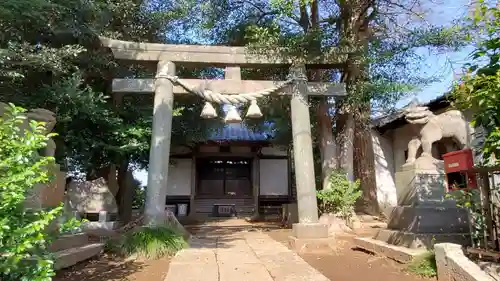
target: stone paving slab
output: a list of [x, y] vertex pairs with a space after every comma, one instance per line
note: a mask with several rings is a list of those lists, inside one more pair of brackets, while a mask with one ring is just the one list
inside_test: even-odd
[[240, 232], [229, 235], [221, 235], [216, 238], [216, 242], [212, 239], [205, 239], [201, 237], [197, 237], [189, 244], [195, 247], [181, 251], [173, 258], [165, 281], [284, 281], [329, 281], [326, 277], [306, 263], [302, 258], [282, 244], [274, 240], [266, 234], [258, 232]]
[[194, 264], [198, 265], [199, 263], [206, 264], [216, 264], [216, 258], [215, 254], [213, 250], [190, 249], [187, 249], [180, 252], [171, 262], [172, 265], [176, 263], [181, 264], [190, 264], [194, 265]]
[[217, 240], [215, 239], [206, 239], [194, 237], [189, 242], [190, 249], [196, 248], [203, 249], [215, 249], [217, 246]]
[[219, 267], [220, 280], [223, 281], [272, 281], [274, 280], [264, 266], [260, 263], [256, 264], [234, 264], [220, 264]]
[[195, 264], [188, 264], [174, 263], [170, 265], [169, 270], [165, 280], [172, 281], [219, 281], [219, 275], [217, 263]]
[[217, 254], [217, 260], [219, 263], [232, 264], [236, 263], [239, 264], [261, 264], [261, 261], [254, 254], [247, 252], [239, 252], [221, 251], [223, 252], [218, 251]]
[[257, 234], [253, 233], [251, 234], [246, 234], [245, 236], [248, 244], [257, 255], [273, 254], [288, 253], [292, 251], [282, 244], [277, 242], [271, 238], [267, 235], [262, 233]]

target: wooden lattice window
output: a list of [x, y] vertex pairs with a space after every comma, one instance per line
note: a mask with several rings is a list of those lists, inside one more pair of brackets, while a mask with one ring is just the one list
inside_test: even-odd
[[214, 197], [245, 197], [252, 196], [251, 167], [251, 161], [248, 159], [209, 159], [205, 160], [199, 160], [197, 164], [198, 177], [197, 194], [199, 196]]

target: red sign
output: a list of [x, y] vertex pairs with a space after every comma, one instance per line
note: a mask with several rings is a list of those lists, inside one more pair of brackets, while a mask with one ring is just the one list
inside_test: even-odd
[[458, 172], [467, 170], [473, 168], [474, 166], [472, 150], [470, 149], [466, 149], [462, 150], [456, 151], [444, 154], [443, 156], [445, 172], [448, 173]]
[[453, 173], [460, 173], [465, 177], [465, 181], [461, 184], [465, 185], [461, 188], [457, 188], [453, 186], [449, 186], [449, 189], [453, 190], [456, 189], [461, 189], [465, 187], [466, 189], [477, 188], [476, 178], [476, 174], [467, 174], [466, 170], [474, 168], [474, 163], [473, 154], [471, 149], [465, 149], [444, 154], [443, 156], [445, 173], [446, 173], [447, 177], [448, 184], [450, 184], [451, 178], [455, 176], [449, 175]]

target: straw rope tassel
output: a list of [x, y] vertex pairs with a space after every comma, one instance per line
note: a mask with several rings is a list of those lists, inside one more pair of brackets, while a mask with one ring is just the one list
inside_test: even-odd
[[212, 119], [217, 117], [217, 113], [215, 109], [210, 102], [205, 102], [205, 104], [200, 115], [202, 118], [207, 119]]
[[225, 122], [228, 123], [240, 123], [242, 120], [235, 106], [233, 105], [228, 105], [229, 107], [228, 111], [225, 118]]
[[263, 115], [258, 105], [256, 100], [252, 100], [247, 112], [246, 117], [251, 118], [261, 118]]

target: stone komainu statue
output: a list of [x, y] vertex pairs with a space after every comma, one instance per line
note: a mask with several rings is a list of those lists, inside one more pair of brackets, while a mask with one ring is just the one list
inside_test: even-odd
[[413, 139], [408, 144], [408, 156], [406, 161], [406, 165], [414, 163], [416, 159], [418, 149], [421, 145], [423, 151], [421, 157], [428, 157], [432, 158], [432, 144], [444, 138], [448, 137], [454, 139], [454, 140], [461, 150], [462, 149], [468, 146], [469, 132], [470, 134], [469, 125], [462, 113], [458, 110], [450, 110], [440, 114], [436, 115], [426, 107], [412, 103], [405, 111], [405, 118], [407, 122], [413, 125], [415, 132]]
[[[53, 130], [57, 122], [55, 114], [51, 111], [40, 108], [30, 110], [26, 114], [28, 121], [21, 125], [21, 129], [24, 130], [29, 129], [29, 123], [32, 119], [38, 122], [44, 122], [45, 131], [42, 133], [49, 134]], [[55, 142], [51, 139], [49, 139], [46, 148], [44, 149], [43, 156], [49, 156], [54, 157], [55, 153], [56, 146]], [[8, 105], [0, 102], [0, 117], [4, 115]]]
[[[51, 111], [42, 108], [39, 108], [28, 111], [27, 116], [28, 120], [34, 120], [39, 122], [43, 122], [46, 124], [44, 125], [45, 129], [44, 134], [49, 134], [54, 128], [57, 122], [55, 114]], [[56, 145], [53, 139], [51, 138], [47, 141], [47, 145], [44, 150], [44, 156], [48, 156], [53, 157], [55, 156]]]

